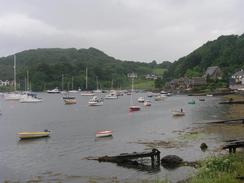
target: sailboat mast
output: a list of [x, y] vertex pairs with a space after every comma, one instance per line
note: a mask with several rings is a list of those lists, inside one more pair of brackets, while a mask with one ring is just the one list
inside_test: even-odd
[[16, 55], [14, 55], [14, 91], [16, 91]]
[[88, 68], [86, 66], [86, 90], [88, 90]]
[[132, 77], [132, 85], [131, 94], [130, 101], [130, 105], [133, 105], [133, 98], [134, 84], [134, 77]]
[[61, 85], [62, 88], [62, 92], [64, 89], [64, 74], [62, 74], [62, 87]]
[[96, 75], [96, 77], [97, 89], [98, 91], [98, 79]]
[[27, 69], [27, 74], [26, 85], [26, 89], [28, 92], [30, 88], [29, 87], [29, 71]]
[[72, 78], [72, 82], [71, 84], [72, 86], [71, 85], [72, 89], [73, 91], [73, 75]]

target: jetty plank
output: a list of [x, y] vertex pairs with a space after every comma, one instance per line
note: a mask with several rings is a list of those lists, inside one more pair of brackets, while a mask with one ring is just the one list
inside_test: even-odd
[[236, 152], [236, 148], [244, 148], [244, 140], [233, 140], [235, 141], [231, 141], [225, 145], [224, 145], [222, 149], [229, 149], [229, 153], [235, 153]]
[[[130, 160], [135, 159], [148, 157], [151, 158], [151, 165], [154, 166], [155, 164], [156, 163], [156, 165], [160, 165], [160, 151], [156, 149], [152, 149], [152, 151], [146, 152], [141, 152], [125, 153], [115, 156], [103, 156], [95, 158], [88, 158], [91, 160], [98, 160], [100, 162], [107, 162], [122, 163], [126, 164], [127, 163], [131, 163], [132, 161]], [[156, 159], [156, 162], [155, 161]]]

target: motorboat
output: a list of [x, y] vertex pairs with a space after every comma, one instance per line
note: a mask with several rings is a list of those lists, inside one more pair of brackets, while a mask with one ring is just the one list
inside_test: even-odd
[[112, 135], [112, 130], [106, 130], [102, 131], [97, 131], [96, 134], [96, 138], [107, 137], [113, 136]]
[[134, 85], [134, 81], [135, 75], [133, 72], [131, 79], [132, 77], [132, 83], [131, 94], [130, 101], [129, 112], [133, 112], [140, 111], [140, 106], [134, 105], [133, 102], [133, 97]]
[[116, 93], [117, 92], [111, 92], [103, 98], [108, 99], [118, 99], [118, 97]]
[[181, 111], [175, 110], [177, 111], [172, 111], [172, 115], [175, 116], [184, 116], [185, 114], [186, 113], [182, 111], [184, 110], [179, 110]]
[[150, 100], [146, 100], [145, 102], [144, 100], [144, 106], [151, 106], [151, 101]]
[[165, 91], [163, 89], [160, 93], [160, 94], [165, 95], [169, 94]]
[[99, 98], [96, 96], [93, 97], [93, 98], [89, 100], [88, 104], [91, 106], [99, 106], [103, 105], [103, 100]]
[[27, 93], [23, 95], [22, 96], [19, 101], [21, 103], [35, 103], [42, 102], [42, 99], [37, 97], [37, 95], [32, 93]]
[[47, 93], [51, 94], [55, 94], [60, 93], [60, 90], [57, 88], [51, 90], [47, 90]]
[[30, 132], [23, 132], [17, 133], [17, 134], [20, 139], [29, 139], [36, 138], [49, 137], [50, 133], [50, 131], [46, 130], [42, 131]]
[[143, 103], [145, 101], [144, 97], [139, 97], [137, 101], [141, 103]]
[[70, 93], [78, 93], [78, 90], [69, 90]]
[[153, 97], [153, 93], [152, 92], [148, 92], [147, 95], [147, 97]]
[[205, 99], [203, 98], [199, 98], [199, 101], [205, 101]]
[[165, 95], [168, 96], [172, 96], [172, 93], [169, 92]]
[[63, 96], [64, 103], [67, 104], [76, 104], [77, 102], [75, 97], [71, 96], [65, 96], [64, 98]]

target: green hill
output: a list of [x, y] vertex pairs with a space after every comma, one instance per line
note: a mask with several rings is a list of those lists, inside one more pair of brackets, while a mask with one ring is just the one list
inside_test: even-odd
[[[23, 89], [27, 70], [28, 70], [32, 88], [34, 90], [39, 91], [56, 87], [61, 88], [61, 78], [64, 73], [64, 84], [66, 89], [71, 87], [71, 77], [74, 77], [74, 89], [80, 88], [85, 89], [85, 74], [86, 66], [88, 69], [89, 89], [93, 89], [96, 88], [96, 77], [98, 78], [101, 88], [106, 89], [111, 88], [111, 82], [113, 79], [113, 88], [122, 88], [129, 87], [130, 81], [127, 76], [128, 73], [135, 72], [143, 84], [145, 74], [153, 73], [162, 75], [165, 69], [165, 65], [159, 65], [154, 61], [150, 63], [146, 63], [127, 61], [121, 61], [107, 55], [101, 51], [95, 48], [81, 49], [70, 48], [68, 49], [53, 48], [49, 49], [37, 49], [24, 51], [16, 54], [17, 62], [17, 78], [20, 88]], [[6, 57], [0, 58], [0, 79], [5, 80], [13, 80], [13, 55]]]
[[237, 70], [244, 67], [244, 34], [240, 36], [234, 35], [225, 36], [221, 36], [217, 39], [213, 41], [210, 41], [205, 44], [188, 55], [179, 59], [179, 60], [175, 62], [170, 66], [168, 71], [164, 76], [169, 80], [174, 78], [178, 78], [184, 76], [192, 77], [193, 76], [201, 76], [209, 66], [219, 66], [222, 70], [224, 74], [224, 79], [227, 80], [230, 75]]

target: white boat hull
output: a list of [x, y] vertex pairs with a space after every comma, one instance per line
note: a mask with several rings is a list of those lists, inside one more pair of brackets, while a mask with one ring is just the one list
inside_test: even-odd
[[13, 93], [7, 93], [9, 94], [5, 94], [4, 97], [5, 100], [20, 100], [22, 96], [21, 94]]
[[96, 96], [94, 95], [96, 94], [87, 92], [83, 92], [82, 91], [81, 96]]
[[116, 96], [106, 96], [103, 98], [108, 99], [118, 99], [118, 97]]
[[89, 106], [102, 106], [103, 104], [103, 102], [88, 102]]
[[27, 94], [28, 95], [24, 95], [20, 98], [19, 102], [22, 103], [35, 103], [42, 102], [42, 99], [38, 98], [36, 98]]

